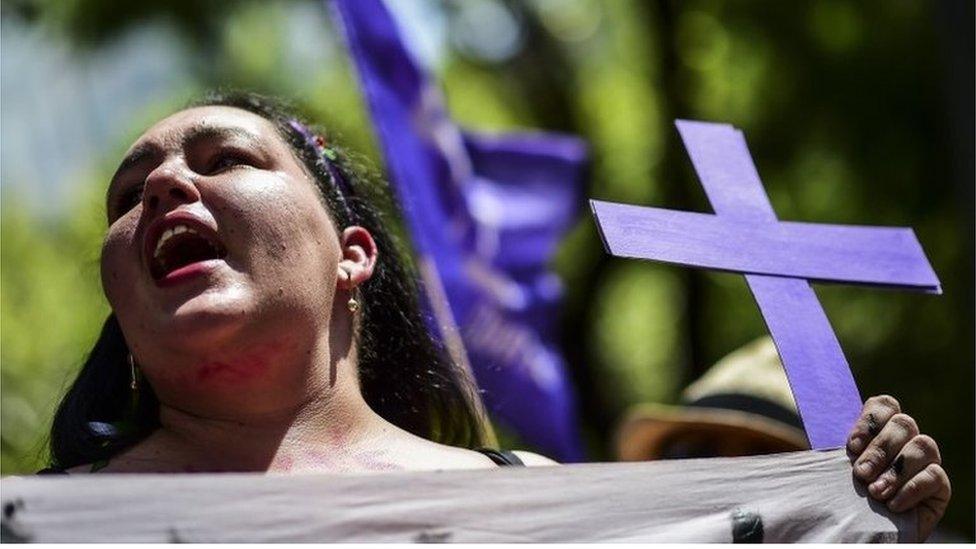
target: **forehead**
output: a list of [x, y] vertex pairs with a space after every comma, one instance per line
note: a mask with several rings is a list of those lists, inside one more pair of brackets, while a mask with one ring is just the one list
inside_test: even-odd
[[215, 129], [225, 129], [234, 133], [242, 132], [265, 141], [276, 141], [284, 145], [272, 123], [261, 116], [242, 109], [226, 106], [205, 106], [186, 109], [175, 113], [159, 121], [144, 132], [136, 141], [131, 148], [135, 147], [142, 143], [151, 142], [162, 145], [180, 143], [186, 135], [202, 128]]

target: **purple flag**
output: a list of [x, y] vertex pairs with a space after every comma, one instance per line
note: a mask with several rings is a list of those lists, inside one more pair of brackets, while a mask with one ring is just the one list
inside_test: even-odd
[[565, 373], [565, 365], [555, 345], [555, 321], [562, 286], [546, 266], [561, 236], [575, 218], [582, 203], [582, 178], [587, 155], [585, 145], [575, 137], [538, 133], [491, 136], [463, 132], [447, 115], [439, 89], [413, 60], [401, 41], [395, 22], [380, 0], [336, 0], [333, 5], [346, 37], [379, 138], [384, 159], [413, 240], [441, 337], [448, 339], [455, 323], [485, 402], [494, 416], [529, 442], [562, 461], [578, 461], [583, 457], [576, 424], [575, 399]]

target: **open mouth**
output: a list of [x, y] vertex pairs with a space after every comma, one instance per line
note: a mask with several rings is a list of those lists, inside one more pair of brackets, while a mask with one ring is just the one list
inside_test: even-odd
[[175, 271], [192, 264], [214, 259], [223, 259], [227, 252], [216, 238], [200, 228], [187, 223], [178, 222], [169, 226], [159, 234], [152, 249], [149, 264], [150, 273], [154, 280], [158, 281]]

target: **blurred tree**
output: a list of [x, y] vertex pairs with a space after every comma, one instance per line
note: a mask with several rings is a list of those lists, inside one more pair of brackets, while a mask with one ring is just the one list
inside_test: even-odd
[[104, 225], [99, 197], [92, 191], [79, 196], [71, 217], [53, 226], [46, 226], [29, 217], [15, 196], [4, 196], [0, 231], [4, 237], [0, 257], [3, 268], [0, 272], [0, 357], [3, 398], [0, 461], [3, 473], [36, 470], [46, 459], [46, 430], [57, 401], [88, 349], [108, 309], [102, 295], [98, 273], [98, 246]]

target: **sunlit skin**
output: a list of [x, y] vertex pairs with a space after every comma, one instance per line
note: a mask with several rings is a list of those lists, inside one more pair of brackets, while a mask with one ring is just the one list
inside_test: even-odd
[[[356, 316], [345, 307], [354, 288], [367, 284], [381, 255], [367, 229], [335, 226], [304, 167], [266, 119], [231, 107], [201, 107], [181, 111], [155, 124], [133, 144], [112, 180], [107, 195], [108, 223], [101, 263], [104, 290], [141, 372], [159, 397], [161, 427], [148, 438], [112, 460], [103, 472], [263, 471], [273, 473], [410, 470], [496, 467], [481, 453], [434, 443], [403, 431], [369, 410], [358, 389], [354, 340]], [[924, 436], [890, 396], [868, 399], [848, 445], [857, 478], [869, 485], [868, 494], [897, 511], [918, 508], [921, 537], [927, 537], [945, 509], [951, 490], [934, 440]], [[165, 220], [180, 217], [218, 237], [224, 255], [193, 266], [171, 280], [156, 280], [148, 267], [146, 237]], [[534, 453], [518, 453], [529, 466], [555, 463]], [[868, 472], [859, 465], [871, 462]]]
[[[495, 467], [494, 463], [480, 453], [433, 443], [400, 430], [371, 411], [358, 390], [353, 332], [354, 315], [345, 307], [352, 289], [367, 282], [380, 255], [368, 231], [360, 227], [336, 228], [304, 168], [268, 121], [245, 111], [227, 107], [201, 107], [178, 112], [151, 127], [132, 146], [106, 193], [109, 228], [104, 241], [101, 266], [104, 289], [140, 371], [159, 397], [161, 428], [146, 440], [112, 460], [103, 471], [358, 471]], [[190, 275], [164, 286], [149, 273], [145, 240], [155, 223], [175, 215], [213, 230], [225, 250], [225, 257], [196, 264]]]

